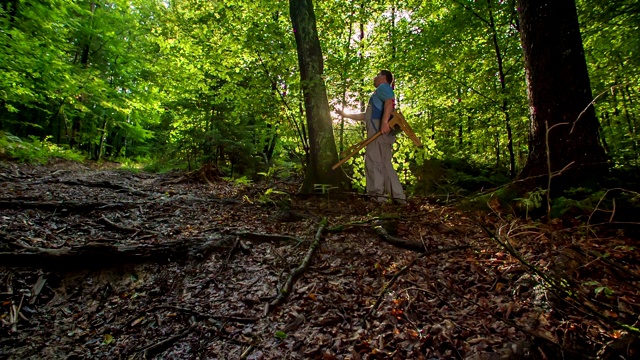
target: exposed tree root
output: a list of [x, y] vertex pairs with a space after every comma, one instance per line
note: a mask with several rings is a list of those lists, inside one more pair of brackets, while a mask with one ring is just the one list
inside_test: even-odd
[[382, 225], [375, 225], [374, 229], [381, 239], [388, 243], [397, 247], [418, 252], [424, 252], [426, 251], [425, 247], [423, 243], [404, 239], [393, 236], [392, 237]]
[[104, 188], [113, 190], [126, 192], [134, 195], [143, 196], [148, 196], [152, 194], [142, 191], [118, 184], [115, 184], [105, 180], [101, 181], [92, 181], [74, 180], [70, 180], [50, 179], [48, 180], [44, 179], [39, 181], [33, 182], [33, 184], [42, 183], [56, 183], [68, 185], [81, 186], [100, 188]]
[[219, 178], [223, 176], [223, 174], [217, 167], [217, 166], [211, 163], [207, 163], [197, 170], [192, 171], [183, 176], [181, 176], [175, 179], [163, 181], [160, 185], [173, 185], [182, 183], [193, 182], [198, 182], [205, 183], [213, 187], [213, 183]]
[[141, 229], [122, 226], [115, 223], [106, 218], [107, 217], [102, 216], [97, 222], [101, 223], [107, 227], [119, 231], [127, 233], [137, 233], [142, 232], [146, 233], [155, 234], [157, 235], [158, 233], [153, 231]]
[[[346, 231], [352, 228], [372, 227], [371, 226], [372, 223], [382, 222], [390, 220], [396, 220], [402, 217], [397, 214], [382, 214], [382, 215], [361, 221], [356, 221], [342, 224], [331, 227], [326, 229], [327, 232], [341, 232]], [[407, 218], [404, 215], [402, 218]]]
[[307, 269], [312, 258], [315, 252], [320, 245], [327, 222], [326, 218], [321, 221], [320, 226], [316, 233], [315, 237], [306, 255], [300, 265], [291, 273], [282, 289], [279, 292], [276, 298], [267, 306], [265, 313], [267, 313], [277, 306], [283, 303], [292, 291], [295, 283], [304, 273]]
[[118, 209], [125, 209], [146, 204], [142, 202], [126, 202], [114, 203], [92, 202], [50, 202], [5, 200], [0, 202], [0, 209], [37, 209], [47, 211], [55, 211], [60, 213], [77, 212], [85, 212], [97, 210]]
[[231, 240], [226, 237], [190, 238], [149, 245], [134, 245], [130, 246], [124, 245], [119, 246], [102, 243], [91, 243], [87, 245], [58, 249], [52, 249], [23, 246], [24, 251], [16, 252], [0, 252], [0, 263], [5, 266], [64, 269], [75, 268], [92, 268], [115, 265], [126, 263], [137, 263], [151, 261], [162, 263], [192, 256], [206, 256], [211, 250], [219, 248], [229, 248]]

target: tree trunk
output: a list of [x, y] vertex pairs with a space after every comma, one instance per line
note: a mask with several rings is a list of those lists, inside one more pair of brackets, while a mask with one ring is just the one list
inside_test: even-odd
[[[574, 0], [517, 0], [520, 22], [521, 40], [523, 48], [531, 118], [528, 161], [518, 178], [527, 180], [525, 187], [530, 188], [537, 186], [548, 187], [548, 172], [554, 173], [552, 190], [560, 190], [593, 180], [607, 169], [606, 156], [599, 140], [599, 127], [594, 108], [590, 104], [593, 100]], [[547, 142], [547, 125], [549, 129]]]
[[[349, 28], [347, 38], [347, 43], [345, 51], [345, 61], [343, 69], [343, 74], [347, 75], [346, 63], [347, 65], [347, 59], [349, 59], [351, 54], [351, 41], [353, 29], [353, 25], [351, 20], [354, 14], [352, 10], [351, 16], [349, 18]], [[344, 137], [345, 117], [341, 116], [340, 124], [339, 141], [339, 151], [341, 154], [344, 150]], [[347, 78], [343, 78], [344, 84], [343, 93], [342, 91], [341, 107], [343, 110], [346, 106], [347, 86], [349, 82]]]
[[[364, 41], [365, 37], [364, 24], [367, 20], [365, 9], [366, 2], [363, 0], [360, 5], [359, 28], [360, 32], [359, 37], [358, 48], [359, 46], [358, 55], [361, 64], [364, 63], [364, 54], [367, 46]], [[366, 102], [361, 98], [360, 102], [360, 112], [366, 112]], [[358, 91], [360, 94], [364, 93], [365, 85], [366, 81], [363, 81], [360, 83], [361, 87]], [[366, 137], [366, 129], [363, 128], [363, 133]]]
[[495, 170], [497, 173], [500, 169], [500, 145], [501, 147], [500, 140], [500, 136], [497, 132], [494, 136], [495, 136], [495, 143], [496, 159]]
[[[18, 9], [20, 1], [21, 0], [4, 0], [6, 1], [2, 1], [2, 10], [8, 14], [9, 16], [9, 26], [10, 24], [9, 30], [12, 29], [15, 22], [15, 19], [18, 13]], [[10, 32], [6, 32], [10, 38], [12, 38], [12, 34]]]
[[103, 115], [104, 117], [103, 124], [101, 132], [99, 144], [96, 157], [97, 161], [100, 161], [104, 151], [103, 150], [107, 134], [107, 117], [104, 113]]
[[263, 153], [265, 157], [267, 167], [270, 164], [279, 138], [278, 133], [278, 127], [276, 124], [275, 129], [271, 124], [267, 124], [267, 132], [269, 139], [265, 145], [264, 144]]
[[335, 186], [345, 190], [348, 186], [348, 179], [342, 170], [331, 171], [332, 165], [338, 162], [337, 154], [325, 85], [322, 77], [323, 71], [323, 57], [317, 33], [315, 17], [312, 0], [290, 0], [290, 14], [294, 30], [305, 106], [310, 148], [309, 159], [301, 192], [306, 193], [312, 193], [316, 184], [325, 184]]
[[71, 149], [75, 149], [78, 142], [77, 140], [78, 134], [80, 130], [81, 125], [81, 121], [79, 115], [72, 121], [72, 123], [71, 136], [69, 141], [69, 145]]
[[510, 122], [509, 103], [508, 105], [506, 86], [506, 76], [504, 71], [502, 54], [498, 42], [498, 31], [494, 20], [493, 11], [491, 7], [491, 0], [487, 0], [489, 20], [489, 26], [491, 30], [493, 43], [495, 51], [501, 88], [502, 101], [501, 108], [505, 118], [505, 126], [507, 133], [507, 146], [509, 157], [509, 174], [511, 178], [516, 178], [515, 160], [515, 156], [513, 148], [513, 139], [512, 130]]
[[[632, 107], [632, 99], [631, 94], [628, 94], [629, 86], [623, 88], [621, 92], [623, 109], [627, 123], [632, 146], [634, 154], [635, 166], [638, 167], [638, 163], [639, 155], [638, 150], [637, 137], [636, 124], [635, 117], [631, 116], [629, 110], [630, 104]], [[627, 94], [628, 96], [628, 102], [627, 99]]]
[[[90, 67], [89, 66], [89, 60], [90, 50], [92, 39], [92, 35], [90, 34], [87, 39], [85, 44], [83, 45], [81, 53], [81, 63], [84, 68]], [[90, 22], [90, 28], [93, 29], [94, 20], [93, 16], [94, 16], [97, 5], [96, 3], [92, 2], [90, 4], [91, 17]]]

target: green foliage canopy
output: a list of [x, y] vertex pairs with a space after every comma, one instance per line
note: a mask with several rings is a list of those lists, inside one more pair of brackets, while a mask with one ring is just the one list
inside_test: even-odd
[[[294, 40], [285, 0], [226, 1], [180, 0], [132, 0], [94, 1], [72, 0], [3, 1], [0, 11], [0, 130], [24, 138], [32, 136], [86, 152], [90, 158], [147, 157], [171, 167], [191, 168], [210, 161], [227, 172], [254, 175], [276, 162], [291, 161], [304, 165], [308, 143]], [[493, 169], [494, 174], [511, 175], [523, 166], [526, 158], [529, 120], [523, 62], [515, 4], [509, 0], [401, 0], [360, 2], [336, 1], [315, 3], [318, 30], [325, 59], [324, 75], [331, 106], [361, 109], [372, 89], [371, 76], [384, 67], [395, 73], [398, 104], [426, 146], [419, 150], [403, 137], [399, 139], [394, 160], [403, 181], [416, 186], [427, 181], [422, 166], [426, 160], [460, 161]], [[595, 102], [609, 154], [617, 167], [638, 166], [639, 149], [637, 128], [639, 71], [638, 4], [630, 0], [611, 2], [581, 0], [577, 2], [594, 95], [604, 94]], [[335, 119], [336, 136], [343, 148], [364, 138], [362, 125]], [[363, 157], [356, 157], [347, 164], [356, 186], [364, 186]]]

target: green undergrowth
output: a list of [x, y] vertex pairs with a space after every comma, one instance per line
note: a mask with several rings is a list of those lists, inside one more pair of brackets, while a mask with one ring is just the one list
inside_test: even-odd
[[148, 157], [137, 157], [133, 159], [129, 158], [119, 157], [111, 160], [119, 164], [119, 169], [132, 172], [136, 172], [147, 171], [147, 168], [151, 162], [151, 159]]
[[53, 158], [81, 162], [85, 161], [85, 156], [79, 152], [53, 143], [49, 141], [50, 137], [47, 137], [43, 140], [31, 135], [28, 139], [23, 139], [6, 132], [0, 132], [0, 158], [5, 158], [9, 160], [25, 163], [35, 163], [44, 164]]
[[149, 172], [161, 174], [166, 173], [173, 171], [188, 171], [188, 169], [184, 162], [166, 159], [157, 159], [148, 162], [144, 165], [143, 170]]
[[458, 202], [473, 196], [478, 193], [497, 188], [510, 181], [507, 175], [507, 170], [475, 164], [463, 159], [430, 159], [424, 161], [422, 165], [412, 167], [412, 171], [416, 178], [416, 182], [410, 189], [415, 195], [435, 198], [438, 202], [446, 204], [453, 202]]
[[479, 212], [499, 212], [530, 219], [561, 219], [569, 223], [593, 223], [637, 222], [640, 211], [640, 173], [634, 168], [612, 169], [608, 176], [599, 182], [581, 186], [575, 186], [552, 196], [549, 207], [547, 203], [547, 189], [541, 188], [525, 190], [506, 176], [506, 170], [493, 167], [472, 164], [463, 160], [440, 160], [432, 159], [425, 161], [420, 167], [414, 166], [412, 170], [417, 178], [415, 185], [410, 188], [414, 195], [429, 197], [442, 204], [456, 204], [462, 211]]
[[506, 184], [496, 190], [461, 199], [458, 204], [461, 209], [467, 211], [494, 211], [502, 213], [510, 213], [515, 216], [531, 219], [559, 219], [568, 224], [583, 223], [596, 224], [624, 222], [637, 222], [640, 211], [640, 192], [632, 178], [635, 174], [622, 173], [623, 177], [613, 177], [595, 187], [575, 187], [566, 190], [551, 199], [549, 208], [547, 204], [547, 189], [539, 188], [525, 192], [510, 184]]
[[[58, 145], [51, 142], [49, 136], [42, 140], [32, 135], [27, 139], [21, 138], [6, 132], [0, 132], [0, 159], [4, 159], [21, 163], [34, 164], [45, 164], [50, 162], [51, 160], [58, 159], [82, 163], [86, 163], [87, 158], [85, 154], [77, 150], [71, 149], [66, 145]], [[151, 160], [147, 157], [127, 158], [120, 157], [112, 159], [104, 159], [96, 162], [97, 166], [109, 166], [106, 164], [116, 164], [118, 169], [129, 171], [138, 172], [146, 169]]]

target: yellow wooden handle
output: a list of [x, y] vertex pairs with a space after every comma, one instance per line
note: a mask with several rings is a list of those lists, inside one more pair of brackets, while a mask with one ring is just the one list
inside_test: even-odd
[[[422, 143], [406, 121], [403, 115], [398, 111], [392, 112], [392, 117], [389, 121], [390, 128], [397, 126], [413, 141], [416, 146], [421, 147]], [[378, 132], [367, 139], [348, 148], [348, 149], [341, 153], [341, 157], [345, 153], [350, 153], [337, 163], [332, 166], [332, 170], [334, 170], [344, 163], [373, 141], [383, 133]]]
[[356, 154], [363, 148], [365, 147], [372, 142], [382, 134], [380, 131], [369, 138], [349, 148], [354, 150], [351, 153], [334, 165], [332, 166], [332, 170], [334, 170], [345, 162]]

